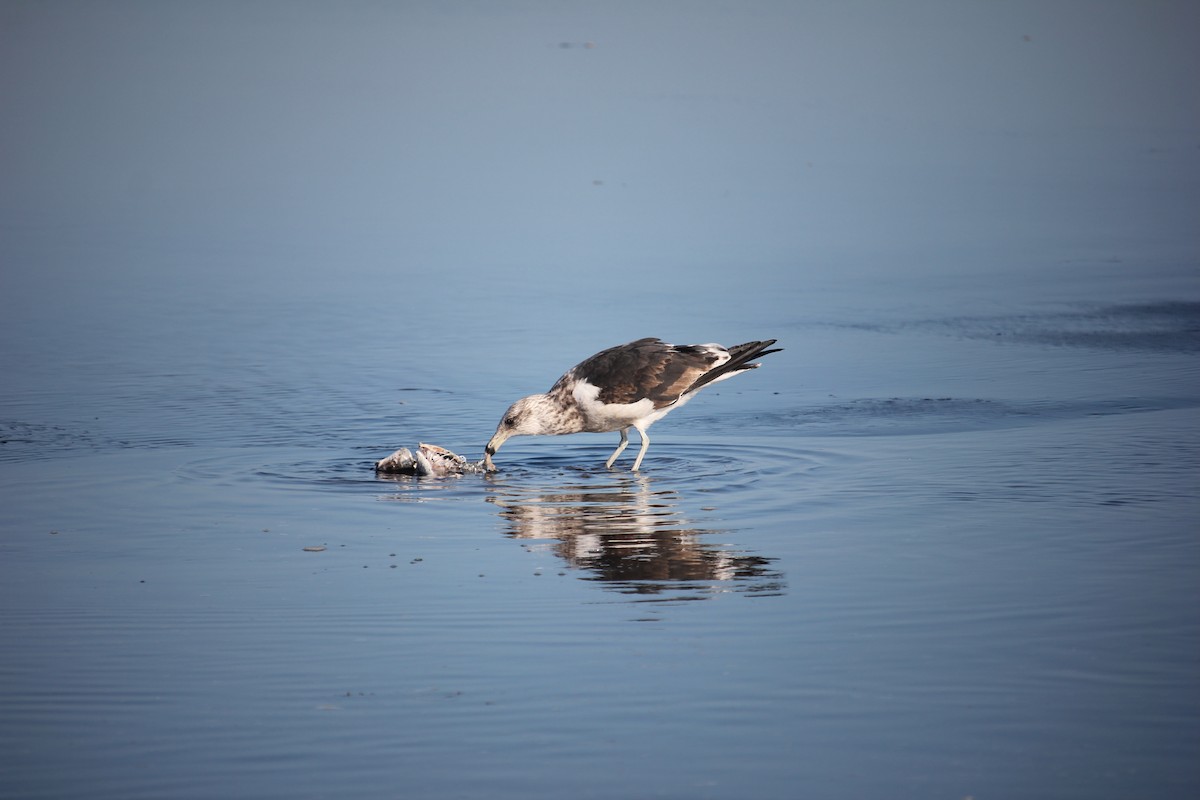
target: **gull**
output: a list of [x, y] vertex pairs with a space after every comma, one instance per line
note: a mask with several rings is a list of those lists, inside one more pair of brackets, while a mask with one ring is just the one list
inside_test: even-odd
[[654, 338], [644, 338], [603, 350], [568, 370], [546, 393], [527, 396], [509, 406], [485, 448], [485, 465], [488, 472], [496, 469], [491, 458], [508, 438], [519, 435], [557, 435], [584, 432], [620, 432], [620, 442], [605, 464], [609, 469], [627, 446], [631, 428], [639, 432], [641, 445], [631, 471], [638, 471], [649, 446], [648, 427], [687, 402], [702, 388], [761, 365], [751, 361], [781, 349], [767, 349], [778, 340], [753, 341], [726, 348], [720, 344], [673, 345]]

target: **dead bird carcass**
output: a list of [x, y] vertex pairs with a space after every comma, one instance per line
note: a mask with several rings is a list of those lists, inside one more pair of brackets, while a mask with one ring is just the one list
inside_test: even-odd
[[403, 447], [374, 464], [377, 473], [442, 477], [450, 475], [484, 473], [484, 462], [473, 463], [445, 448], [420, 442], [415, 452]]

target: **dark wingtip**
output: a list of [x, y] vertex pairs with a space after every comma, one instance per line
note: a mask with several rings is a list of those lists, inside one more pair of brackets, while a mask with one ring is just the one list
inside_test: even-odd
[[759, 358], [766, 355], [782, 351], [785, 348], [770, 348], [779, 340], [775, 339], [763, 340], [765, 341], [750, 342], [733, 349], [739, 349], [746, 348], [746, 355], [743, 357], [747, 360]]

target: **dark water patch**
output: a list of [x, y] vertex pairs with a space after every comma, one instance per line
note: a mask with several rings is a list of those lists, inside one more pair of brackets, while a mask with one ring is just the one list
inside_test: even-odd
[[1091, 348], [1095, 349], [1187, 353], [1200, 352], [1200, 303], [1180, 301], [1110, 305], [1070, 312], [959, 320], [951, 324], [967, 336], [1057, 346]]
[[821, 435], [842, 436], [915, 435], [1009, 428], [1090, 417], [1135, 414], [1197, 407], [1200, 402], [1187, 398], [1133, 398], [1078, 402], [1055, 400], [1022, 402], [980, 398], [931, 397], [892, 397], [888, 398], [865, 398], [757, 414], [747, 421], [755, 425], [787, 427]]
[[87, 452], [101, 449], [106, 443], [103, 438], [88, 430], [60, 425], [44, 424], [0, 419], [0, 460], [13, 462], [52, 457], [74, 451]]
[[933, 333], [965, 338], [991, 340], [1000, 343], [1018, 343], [1117, 351], [1139, 351], [1163, 353], [1192, 353], [1200, 351], [1200, 301], [1162, 301], [1143, 303], [1093, 305], [1066, 310], [1012, 314], [954, 316], [903, 321], [856, 322], [834, 325], [862, 330], [893, 333], [914, 332]]

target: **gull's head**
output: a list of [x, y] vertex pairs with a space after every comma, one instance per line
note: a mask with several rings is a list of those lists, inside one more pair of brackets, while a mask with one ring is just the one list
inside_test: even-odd
[[506, 411], [485, 448], [485, 466], [488, 471], [494, 471], [495, 467], [491, 458], [508, 438], [519, 435], [537, 435], [551, 432], [545, 429], [542, 415], [538, 411], [547, 398], [543, 395], [533, 395], [517, 401]]

